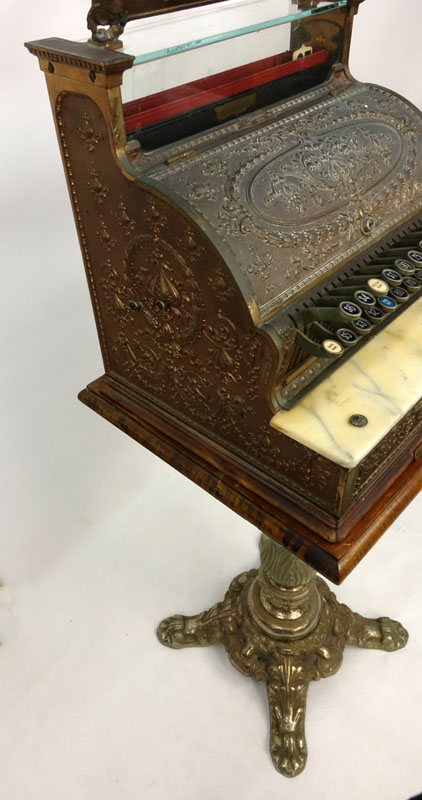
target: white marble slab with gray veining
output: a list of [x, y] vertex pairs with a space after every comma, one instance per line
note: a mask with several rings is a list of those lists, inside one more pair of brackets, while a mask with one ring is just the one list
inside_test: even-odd
[[[293, 409], [276, 413], [270, 422], [272, 426], [334, 462], [349, 469], [355, 467], [398, 422], [422, 396], [422, 299], [419, 299], [358, 351], [329, 377], [306, 395]], [[368, 418], [368, 424], [362, 428], [354, 427], [349, 421], [352, 414], [361, 414]]]

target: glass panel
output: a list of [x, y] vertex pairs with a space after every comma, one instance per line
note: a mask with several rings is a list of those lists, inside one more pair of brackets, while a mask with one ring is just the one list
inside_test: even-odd
[[[245, 35], [250, 33], [257, 32], [282, 25], [289, 22], [297, 22], [315, 14], [341, 8], [347, 5], [347, 0], [340, 0], [337, 2], [320, 2], [317, 7], [249, 25], [224, 32], [208, 36], [145, 53], [141, 53], [135, 56], [134, 66], [170, 56], [183, 52], [200, 48], [212, 44]], [[125, 38], [125, 42], [123, 51], [133, 53], [129, 39], [130, 39], [129, 33]], [[133, 44], [135, 44], [136, 32], [133, 32]]]
[[[341, 59], [344, 23], [347, 0], [334, 3], [300, 0], [299, 6], [288, 0], [261, 0], [243, 5], [223, 3], [192, 12], [180, 12], [157, 19], [144, 21], [124, 37], [124, 50], [136, 55], [135, 66], [124, 74], [123, 95], [126, 128], [129, 138], [138, 138], [144, 150], [150, 150], [200, 132], [251, 111], [306, 90], [326, 80], [332, 64]], [[283, 16], [274, 17], [274, 10], [283, 11]], [[243, 22], [242, 27], [233, 27], [233, 22]], [[142, 53], [140, 36], [146, 45]]]

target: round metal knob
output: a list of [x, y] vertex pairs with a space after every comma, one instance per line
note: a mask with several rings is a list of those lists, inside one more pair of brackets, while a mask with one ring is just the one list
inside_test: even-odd
[[368, 424], [368, 420], [367, 417], [361, 414], [353, 414], [349, 419], [350, 424], [356, 427], [364, 427]]
[[369, 234], [374, 230], [375, 226], [375, 221], [373, 217], [369, 216], [362, 218], [361, 225], [361, 230], [364, 235], [368, 235]]

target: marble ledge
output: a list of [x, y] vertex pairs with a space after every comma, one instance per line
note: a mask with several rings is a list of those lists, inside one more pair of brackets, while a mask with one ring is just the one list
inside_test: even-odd
[[[356, 466], [398, 422], [422, 396], [422, 299], [419, 299], [378, 334], [320, 384], [312, 390], [291, 410], [277, 412], [270, 422], [273, 427], [341, 466], [350, 469]], [[348, 421], [353, 414], [363, 414], [368, 420], [366, 427], [356, 428]]]

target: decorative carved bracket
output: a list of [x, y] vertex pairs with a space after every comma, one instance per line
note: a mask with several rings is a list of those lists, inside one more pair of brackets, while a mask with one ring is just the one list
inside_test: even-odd
[[[99, 44], [105, 44], [109, 45], [116, 42], [118, 36], [122, 34], [125, 26], [129, 21], [168, 12], [209, 4], [217, 0], [159, 0], [92, 0], [92, 4], [87, 17], [87, 25], [92, 34], [92, 39]], [[101, 26], [108, 26], [107, 29]]]

